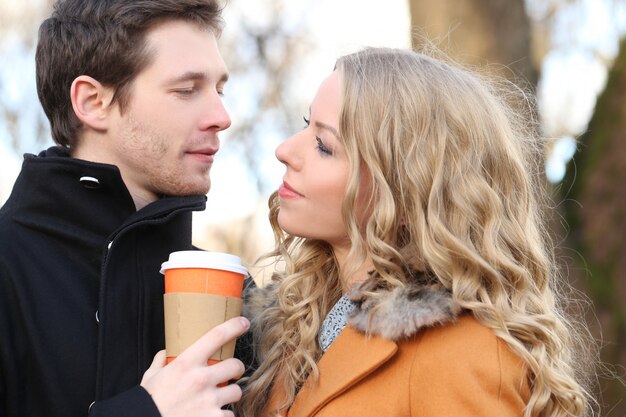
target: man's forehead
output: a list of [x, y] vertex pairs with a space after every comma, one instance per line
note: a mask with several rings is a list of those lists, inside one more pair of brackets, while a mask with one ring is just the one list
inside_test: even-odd
[[150, 58], [150, 62], [142, 72], [158, 73], [161, 78], [172, 79], [184, 77], [197, 79], [203, 77], [217, 78], [225, 83], [228, 77], [228, 72], [223, 59], [219, 51], [215, 35], [211, 30], [201, 28], [197, 24], [180, 21], [173, 21], [160, 24], [148, 33], [146, 39], [146, 45]]

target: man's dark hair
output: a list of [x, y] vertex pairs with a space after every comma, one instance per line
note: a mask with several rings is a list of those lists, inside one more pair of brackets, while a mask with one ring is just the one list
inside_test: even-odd
[[80, 75], [88, 75], [106, 86], [114, 89], [113, 102], [117, 102], [122, 113], [130, 98], [132, 81], [152, 61], [152, 56], [146, 45], [146, 33], [158, 23], [170, 20], [188, 21], [209, 29], [219, 36], [222, 28], [221, 8], [217, 0], [60, 0], [55, 3], [52, 15], [41, 24], [36, 54], [36, 75], [38, 96], [51, 125], [52, 136], [55, 142], [70, 149], [75, 143], [77, 130], [81, 125], [72, 108], [70, 90], [73, 80]]

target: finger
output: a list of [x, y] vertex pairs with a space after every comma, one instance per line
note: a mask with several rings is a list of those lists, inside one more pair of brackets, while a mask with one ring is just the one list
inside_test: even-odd
[[207, 360], [224, 345], [234, 339], [246, 332], [250, 326], [249, 321], [243, 317], [238, 317], [229, 320], [215, 327], [205, 334], [177, 357], [195, 364], [206, 364]]
[[154, 357], [152, 363], [150, 367], [153, 367], [160, 368], [165, 366], [167, 361], [166, 352], [165, 350], [160, 350]]
[[202, 381], [203, 386], [226, 386], [229, 382], [240, 378], [244, 371], [244, 365], [240, 360], [232, 358], [217, 363], [210, 366], [204, 366], [200, 368], [199, 381]]
[[166, 350], [161, 350], [155, 355], [151, 364], [144, 374], [143, 378], [141, 383], [151, 378], [158, 370], [166, 365]]
[[240, 386], [236, 384], [230, 384], [226, 386], [218, 389], [218, 394], [217, 392], [218, 400], [219, 404], [224, 405], [231, 404], [236, 402], [240, 400], [242, 396], [242, 391]]
[[238, 379], [242, 376], [245, 371], [245, 367], [241, 361], [234, 358], [230, 358], [209, 366], [205, 371], [207, 374], [207, 380], [210, 384], [215, 385]]

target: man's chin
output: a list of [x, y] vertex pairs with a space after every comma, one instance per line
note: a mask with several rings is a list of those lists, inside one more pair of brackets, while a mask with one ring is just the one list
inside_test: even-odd
[[180, 196], [205, 195], [209, 192], [210, 188], [210, 181], [206, 181], [208, 182], [195, 184], [190, 183], [180, 184], [179, 186], [167, 187], [167, 190], [162, 194], [172, 196]]

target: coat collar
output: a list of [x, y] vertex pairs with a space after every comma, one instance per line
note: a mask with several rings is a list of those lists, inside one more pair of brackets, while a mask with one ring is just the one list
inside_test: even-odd
[[442, 324], [455, 320], [461, 309], [452, 299], [450, 292], [437, 284], [421, 285], [416, 283], [386, 291], [378, 291], [373, 295], [366, 293], [366, 285], [355, 288], [349, 297], [357, 302], [357, 307], [352, 313], [345, 328], [318, 362], [320, 377], [319, 381], [308, 379], [292, 406], [289, 414], [305, 417], [313, 415], [331, 400], [382, 366], [394, 356], [402, 339], [410, 338], [424, 328]]
[[[419, 275], [413, 275], [414, 280], [402, 286], [387, 290], [373, 288], [369, 281], [353, 289], [347, 296], [356, 303], [356, 307], [349, 317], [348, 324], [356, 330], [364, 335], [380, 337], [395, 342], [411, 337], [424, 328], [443, 324], [456, 320], [462, 310], [458, 303], [454, 301], [449, 290], [445, 288], [435, 279], [424, 278]], [[254, 288], [248, 297], [244, 312], [251, 317], [271, 306], [277, 304], [277, 295], [280, 282], [273, 282], [263, 287]]]
[[317, 381], [309, 377], [290, 408], [289, 415], [302, 416], [311, 416], [331, 400], [373, 372], [392, 358], [399, 348], [396, 343], [380, 337], [366, 337], [348, 325], [342, 332], [328, 350], [322, 357], [318, 363], [321, 378]]
[[84, 220], [90, 230], [98, 230], [98, 224], [103, 223], [108, 230], [113, 225], [120, 226], [125, 223], [138, 221], [144, 219], [158, 217], [179, 208], [186, 208], [192, 210], [204, 210], [207, 196], [201, 195], [182, 197], [173, 197], [165, 196], [137, 211], [131, 196], [122, 179], [119, 169], [113, 165], [91, 162], [73, 158], [65, 148], [54, 146], [37, 155], [25, 154], [21, 171], [16, 181], [13, 191], [6, 204], [7, 208], [24, 214], [24, 218], [33, 217], [43, 223], [48, 220], [65, 221], [71, 224]]
[[137, 211], [131, 196], [124, 183], [118, 168], [113, 165], [95, 163], [72, 158], [66, 149], [56, 146], [43, 151], [38, 155], [26, 154], [21, 171], [15, 183], [12, 193], [1, 210], [12, 213], [15, 221], [33, 230], [38, 230], [62, 240], [72, 239], [79, 247], [99, 249], [121, 231], [128, 227], [148, 221], [157, 221], [179, 210], [204, 210], [207, 196], [164, 197]]
[[[354, 289], [348, 296], [358, 304], [349, 319], [348, 324], [318, 362], [321, 379], [308, 378], [291, 407], [287, 415], [308, 416], [314, 415], [324, 405], [389, 361], [396, 353], [400, 342], [418, 333], [422, 329], [455, 321], [462, 309], [452, 298], [450, 292], [436, 282], [417, 279], [415, 282], [390, 290], [380, 290], [368, 291], [367, 283]], [[256, 291], [252, 297], [250, 315], [259, 308], [266, 308], [276, 302], [277, 282]]]

